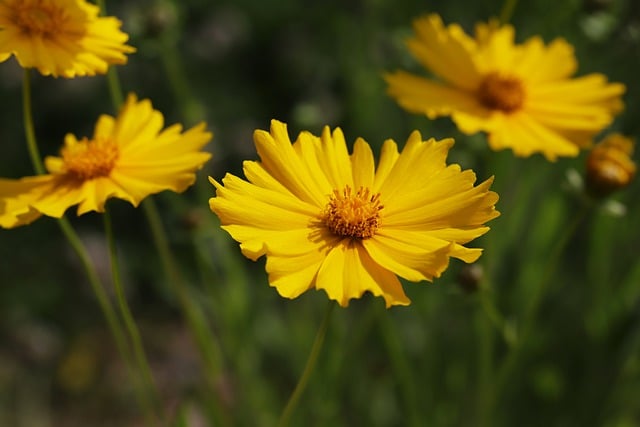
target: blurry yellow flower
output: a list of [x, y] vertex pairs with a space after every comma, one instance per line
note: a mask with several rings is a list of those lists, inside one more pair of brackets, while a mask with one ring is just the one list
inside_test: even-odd
[[44, 161], [49, 174], [22, 178], [18, 180], [0, 180], [0, 226], [9, 228], [31, 222], [42, 214], [59, 218], [71, 206], [78, 205], [78, 215], [91, 211], [103, 212], [105, 202], [112, 197], [123, 199], [137, 206], [146, 196], [166, 190], [182, 192], [195, 181], [195, 172], [210, 158], [210, 154], [200, 150], [212, 137], [202, 123], [182, 133], [182, 125], [175, 125], [163, 130], [164, 119], [161, 113], [153, 109], [149, 100], [138, 101], [134, 95], [130, 95], [117, 117], [102, 115], [97, 122], [93, 137], [78, 140], [73, 134], [67, 134], [59, 157], [47, 157]]
[[588, 191], [593, 195], [599, 197], [605, 196], [630, 184], [636, 172], [636, 166], [630, 156], [633, 152], [633, 140], [617, 133], [608, 136], [601, 142], [594, 147], [589, 154], [586, 163], [586, 182]]
[[44, 75], [62, 76], [68, 78], [87, 75], [104, 74], [110, 64], [123, 64], [127, 62], [126, 53], [133, 53], [135, 49], [125, 44], [128, 39], [128, 35], [120, 31], [121, 22], [113, 17], [99, 17], [99, 7], [84, 0], [0, 0], [0, 63], [13, 54], [23, 68], [36, 68]]
[[539, 36], [531, 38], [521, 45], [514, 44], [514, 28], [508, 24], [499, 28], [495, 22], [477, 25], [475, 38], [470, 38], [458, 25], [453, 24], [445, 28], [439, 16], [430, 15], [414, 21], [416, 36], [408, 41], [408, 47], [413, 55], [440, 80], [432, 80], [401, 71], [385, 75], [389, 93], [404, 108], [411, 112], [425, 114], [430, 118], [450, 115], [460, 130], [468, 135], [481, 131], [488, 133], [489, 146], [495, 150], [511, 148], [518, 157], [540, 152], [549, 160], [555, 160], [559, 156], [576, 156], [581, 148], [591, 145], [592, 137], [606, 127], [623, 107], [620, 97], [625, 90], [624, 84], [609, 83], [602, 74], [593, 74], [571, 79], [577, 68], [572, 46], [562, 39], [556, 39], [546, 46]]
[[462, 171], [458, 165], [446, 165], [446, 158], [453, 139], [423, 141], [419, 132], [413, 131], [400, 154], [395, 141], [386, 140], [376, 169], [371, 147], [362, 138], [356, 139], [353, 154], [349, 155], [342, 130], [325, 127], [320, 138], [303, 131], [294, 144], [290, 141], [285, 124], [274, 120], [269, 131], [256, 130], [254, 140], [261, 161], [245, 161], [243, 167], [247, 181], [229, 174], [219, 183], [211, 178], [217, 195], [210, 200], [210, 208], [219, 216], [224, 229], [239, 243], [243, 254], [253, 260], [265, 255], [269, 281], [283, 297], [294, 298], [309, 289], [322, 289], [342, 306], [347, 306], [351, 298], [359, 298], [367, 291], [384, 298], [387, 306], [409, 304], [398, 277], [412, 281], [431, 280], [446, 270], [450, 256], [472, 263], [480, 256], [481, 250], [462, 246], [489, 230], [484, 223], [500, 214], [493, 208], [499, 197], [489, 190], [492, 178], [474, 187], [476, 177], [472, 170]]

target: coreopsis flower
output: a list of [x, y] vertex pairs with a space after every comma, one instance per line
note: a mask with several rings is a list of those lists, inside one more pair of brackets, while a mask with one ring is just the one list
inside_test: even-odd
[[468, 248], [463, 245], [490, 230], [483, 224], [499, 215], [494, 206], [499, 196], [489, 190], [493, 177], [475, 186], [476, 176], [472, 170], [462, 171], [459, 165], [446, 165], [446, 158], [453, 143], [452, 139], [423, 141], [419, 132], [413, 131], [401, 153], [393, 140], [386, 140], [376, 169], [372, 149], [362, 138], [357, 139], [350, 156], [342, 131], [325, 127], [320, 137], [302, 131], [294, 143], [290, 141], [285, 124], [274, 120], [269, 131], [257, 130], [253, 137], [261, 161], [247, 161], [243, 164], [246, 180], [227, 173], [221, 183], [210, 179], [216, 190], [216, 197], [210, 199], [210, 207], [220, 218], [223, 228], [239, 243], [243, 254], [254, 261], [266, 254], [266, 267], [270, 284], [284, 297], [293, 299], [309, 289], [322, 289], [342, 306], [347, 306], [350, 299], [360, 297], [366, 292], [383, 297], [387, 306], [410, 304], [397, 276], [413, 281], [434, 280], [447, 268], [450, 256], [471, 263], [481, 255], [481, 248]]
[[135, 95], [129, 95], [118, 116], [102, 115], [97, 121], [93, 137], [78, 139], [73, 134], [67, 134], [59, 157], [45, 157], [45, 165], [49, 174], [22, 178], [17, 180], [0, 179], [0, 226], [9, 228], [28, 223], [42, 215], [60, 218], [70, 206], [78, 205], [77, 215], [92, 211], [103, 212], [106, 201], [111, 198], [120, 198], [136, 206], [147, 196], [166, 190], [181, 192], [187, 189], [195, 180], [195, 172], [210, 158], [210, 154], [200, 150], [208, 143], [212, 136], [202, 123], [184, 132], [181, 125], [177, 124], [164, 129], [164, 119], [161, 113], [153, 108], [149, 100], [138, 101]]
[[590, 145], [593, 137], [611, 122], [615, 114], [623, 108], [621, 97], [625, 90], [624, 84], [609, 83], [603, 74], [593, 74], [572, 78], [578, 67], [572, 46], [563, 39], [556, 39], [546, 46], [540, 37], [533, 37], [521, 44], [514, 44], [514, 29], [511, 25], [498, 26], [496, 22], [477, 24], [475, 38], [468, 36], [456, 23], [445, 27], [438, 15], [433, 14], [417, 19], [414, 24], [416, 36], [408, 41], [408, 49], [437, 79], [429, 79], [403, 71], [387, 74], [388, 92], [402, 107], [411, 112], [425, 114], [432, 119], [441, 116], [450, 116], [462, 133], [471, 134], [483, 131], [487, 133], [489, 145], [494, 150], [509, 148], [518, 156], [527, 156], [541, 152], [548, 160], [555, 160], [559, 156], [576, 156], [580, 149]]
[[636, 166], [634, 162], [631, 158], [634, 144], [633, 140], [618, 133], [614, 133], [609, 135], [602, 141], [593, 147], [588, 156], [586, 162], [586, 184], [588, 192], [597, 197], [603, 197], [630, 184], [636, 172]]
[[84, 0], [0, 0], [0, 63], [14, 55], [23, 68], [36, 68], [43, 75], [61, 76], [68, 78], [106, 73], [109, 64], [123, 64], [128, 61], [125, 54], [135, 52], [134, 48], [125, 44], [129, 36], [120, 30], [121, 22], [113, 17], [99, 17], [99, 7]]

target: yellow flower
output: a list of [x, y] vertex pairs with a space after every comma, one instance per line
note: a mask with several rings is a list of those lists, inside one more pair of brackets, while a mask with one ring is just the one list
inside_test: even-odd
[[44, 75], [60, 76], [69, 78], [88, 75], [104, 74], [110, 64], [123, 64], [127, 62], [126, 53], [133, 53], [135, 49], [125, 44], [128, 39], [128, 35], [120, 31], [121, 22], [113, 17], [99, 17], [99, 7], [82, 0], [0, 0], [0, 63], [14, 55], [23, 68], [36, 68]]
[[586, 182], [588, 191], [593, 195], [597, 197], [603, 197], [630, 184], [636, 172], [636, 166], [631, 157], [633, 150], [634, 143], [632, 139], [628, 138], [621, 134], [615, 133], [608, 136], [601, 142], [594, 146], [587, 157], [586, 166]]
[[212, 136], [202, 123], [184, 132], [181, 125], [173, 125], [163, 130], [164, 119], [161, 113], [153, 109], [149, 100], [138, 101], [134, 95], [130, 95], [117, 117], [103, 115], [98, 119], [92, 139], [84, 138], [78, 140], [73, 134], [67, 134], [59, 157], [46, 157], [45, 164], [49, 174], [22, 178], [18, 180], [0, 180], [0, 226], [8, 228], [29, 223], [42, 214], [59, 218], [71, 206], [78, 205], [77, 215], [92, 211], [104, 212], [104, 203], [111, 197], [123, 199], [137, 206], [146, 196], [166, 190], [182, 192], [195, 181], [195, 173], [210, 157], [209, 153], [200, 151]]
[[475, 39], [469, 36], [455, 23], [445, 28], [439, 16], [433, 14], [414, 21], [416, 36], [408, 41], [408, 47], [413, 55], [440, 80], [436, 81], [401, 71], [385, 75], [389, 93], [402, 107], [411, 112], [425, 114], [431, 119], [441, 116], [450, 116], [463, 133], [470, 134], [482, 131], [487, 132], [490, 147], [495, 150], [510, 148], [519, 157], [541, 152], [548, 160], [555, 160], [559, 156], [576, 156], [581, 148], [589, 146], [592, 138], [612, 121], [614, 115], [624, 107], [620, 98], [625, 89], [624, 84], [608, 83], [606, 77], [600, 74], [593, 74], [571, 79], [577, 68], [572, 46], [562, 39], [556, 39], [546, 46], [539, 36], [531, 38], [521, 45], [514, 44], [514, 28], [508, 24], [499, 28], [495, 22], [477, 25]]
[[216, 190], [216, 197], [210, 199], [210, 207], [220, 218], [224, 229], [239, 243], [243, 254], [254, 261], [264, 254], [270, 283], [283, 297], [294, 298], [309, 289], [324, 289], [329, 298], [344, 306], [367, 291], [384, 298], [387, 306], [409, 304], [398, 277], [412, 281], [431, 280], [446, 270], [450, 256], [472, 263], [481, 255], [481, 249], [467, 248], [462, 245], [489, 231], [484, 223], [500, 214], [493, 208], [499, 197], [489, 190], [492, 178], [474, 187], [476, 177], [472, 170], [462, 171], [458, 165], [446, 165], [446, 156], [453, 143], [452, 139], [423, 141], [419, 132], [413, 131], [400, 154], [395, 141], [386, 140], [376, 169], [371, 148], [361, 137], [355, 142], [353, 154], [349, 155], [342, 130], [325, 127], [320, 137], [302, 131], [293, 145], [287, 133], [286, 124], [273, 120], [269, 132], [257, 130], [253, 137], [261, 161], [245, 161], [243, 167], [247, 181], [229, 174], [220, 182], [210, 179]]

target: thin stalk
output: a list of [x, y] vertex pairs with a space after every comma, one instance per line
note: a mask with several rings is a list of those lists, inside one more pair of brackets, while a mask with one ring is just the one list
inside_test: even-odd
[[504, 25], [508, 23], [512, 17], [517, 4], [518, 0], [505, 0], [502, 7], [499, 17], [499, 24]]
[[422, 426], [423, 422], [418, 411], [416, 389], [414, 380], [415, 378], [401, 341], [397, 332], [391, 328], [389, 317], [386, 312], [382, 313], [378, 309], [378, 325], [395, 374], [395, 377], [404, 395], [404, 401], [406, 405], [407, 419], [406, 425], [414, 427]]
[[57, 221], [68, 242], [78, 257], [87, 275], [91, 287], [105, 318], [116, 343], [119, 352], [128, 365], [132, 362], [129, 353], [126, 338], [115, 310], [98, 276], [93, 264], [85, 247], [67, 219], [63, 217]]
[[[130, 373], [135, 372], [131, 355], [124, 331], [113, 305], [105, 290], [105, 288], [98, 275], [86, 248], [67, 219], [63, 217], [58, 219], [58, 224], [67, 241], [78, 257], [87, 275], [88, 280], [116, 344], [117, 349], [124, 361]], [[23, 103], [23, 116], [25, 135], [28, 149], [34, 169], [39, 175], [46, 172], [39, 153], [35, 130], [32, 110], [30, 72], [26, 68], [23, 77], [23, 89], [22, 93]], [[140, 388], [136, 386], [136, 396], [147, 417], [147, 424], [151, 426], [156, 425], [154, 418], [149, 417], [146, 401]]]
[[319, 354], [322, 348], [335, 303], [330, 301], [318, 330], [302, 374], [281, 415], [277, 427], [284, 427], [288, 426], [292, 415], [296, 408], [300, 399], [315, 368]]
[[[206, 319], [200, 308], [191, 297], [171, 251], [170, 246], [157, 208], [152, 198], [147, 198], [141, 203], [152, 233], [153, 239], [173, 292], [177, 297], [182, 310], [193, 333], [200, 351], [203, 356], [209, 379], [212, 385], [219, 375], [219, 361], [221, 360], [220, 351], [215, 344], [215, 340], [209, 331]], [[111, 98], [115, 109], [118, 110], [123, 102], [123, 96], [117, 70], [111, 66], [108, 72], [108, 85]], [[104, 0], [97, 0], [103, 14], [106, 14], [106, 5]]]
[[487, 399], [487, 405], [485, 416], [489, 416], [500, 396], [512, 373], [520, 361], [522, 351], [535, 322], [540, 305], [543, 300], [554, 273], [557, 269], [558, 264], [561, 260], [561, 256], [566, 246], [571, 240], [588, 211], [587, 206], [584, 206], [573, 218], [550, 252], [549, 260], [541, 276], [540, 283], [534, 288], [534, 292], [524, 312], [516, 341], [513, 346], [509, 347], [508, 352], [495, 377], [495, 381], [492, 389]]
[[116, 114], [124, 102], [124, 98], [118, 74], [114, 67], [110, 67], [107, 72], [108, 87], [112, 88], [109, 91], [112, 102], [115, 108]]
[[142, 204], [153, 238], [167, 276], [172, 291], [176, 296], [201, 353], [209, 381], [213, 384], [219, 376], [221, 356], [221, 351], [216, 345], [216, 341], [209, 330], [206, 319], [201, 309], [190, 296], [185, 282], [172, 255], [169, 243], [157, 208], [152, 198], [147, 198]]
[[[124, 97], [116, 67], [110, 66], [107, 71], [107, 79], [109, 90], [110, 97], [116, 113], [120, 108], [124, 101]], [[96, 4], [100, 9], [101, 13], [103, 16], [107, 15], [106, 6], [105, 0], [96, 0]]]
[[[156, 206], [153, 200], [149, 196], [141, 204], [147, 218], [154, 242], [173, 293], [177, 298], [182, 311], [201, 355], [209, 384], [214, 388], [220, 376], [222, 356], [217, 341], [210, 331], [206, 317], [201, 308], [194, 300], [190, 294], [188, 288], [170, 248], [169, 242]], [[110, 67], [107, 75], [109, 91], [115, 110], [118, 111], [124, 100], [123, 93], [116, 68]], [[229, 421], [222, 404], [219, 400], [215, 405], [222, 425], [229, 425]], [[106, 14], [106, 0], [98, 0], [97, 3], [103, 14]]]
[[477, 374], [475, 410], [476, 416], [483, 414], [484, 409], [487, 405], [486, 403], [487, 395], [486, 391], [490, 390], [494, 367], [492, 361], [493, 361], [494, 331], [489, 322], [491, 322], [487, 316], [484, 307], [476, 307], [476, 312], [474, 318], [474, 323], [478, 347], [476, 353], [476, 370]]
[[193, 95], [189, 82], [188, 76], [186, 75], [181, 56], [175, 42], [168, 36], [164, 36], [161, 41], [161, 57], [163, 66], [170, 86], [181, 111], [184, 119], [188, 124], [197, 122], [202, 120], [202, 108], [199, 102]]
[[136, 365], [141, 375], [145, 390], [145, 396], [147, 408], [153, 415], [155, 412], [152, 408], [160, 408], [160, 401], [142, 341], [140, 333], [133, 316], [125, 295], [122, 283], [117, 255], [115, 240], [109, 212], [106, 208], [103, 216], [105, 232], [107, 238], [110, 260], [112, 277], [119, 310], [132, 346]]
[[35, 130], [32, 112], [31, 91], [31, 86], [30, 69], [26, 68], [25, 67], [23, 75], [23, 88], [22, 92], [23, 110], [23, 117], [25, 136], [28, 150], [32, 164], [37, 174], [41, 175], [46, 173], [38, 147], [35, 134]]

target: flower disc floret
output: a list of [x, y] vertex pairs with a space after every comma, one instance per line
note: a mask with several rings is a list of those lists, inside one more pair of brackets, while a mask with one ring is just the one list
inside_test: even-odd
[[102, 138], [94, 140], [83, 138], [80, 142], [66, 145], [61, 151], [61, 156], [64, 163], [63, 169], [74, 178], [80, 181], [84, 181], [100, 177], [108, 176], [116, 164], [119, 154], [118, 145], [111, 140]]
[[482, 80], [478, 88], [478, 98], [481, 104], [491, 110], [501, 111], [505, 113], [509, 113], [519, 110], [524, 103], [525, 94], [523, 84], [519, 78], [510, 76], [503, 76], [498, 73], [488, 73]]
[[329, 230], [338, 236], [365, 239], [372, 237], [376, 232], [379, 226], [380, 214], [380, 210], [384, 208], [380, 203], [380, 193], [372, 195], [369, 189], [361, 187], [356, 193], [352, 193], [351, 187], [347, 186], [341, 191], [335, 189], [325, 209], [324, 216], [324, 221]]

